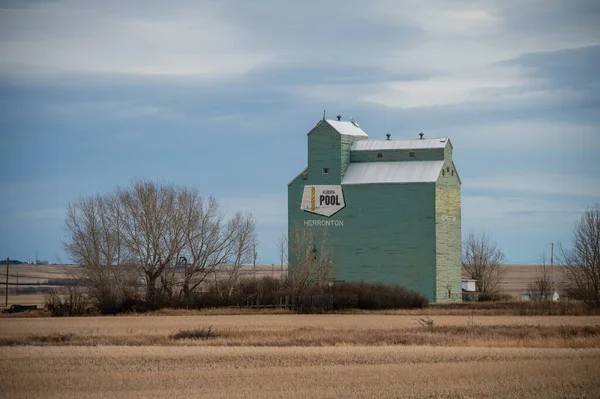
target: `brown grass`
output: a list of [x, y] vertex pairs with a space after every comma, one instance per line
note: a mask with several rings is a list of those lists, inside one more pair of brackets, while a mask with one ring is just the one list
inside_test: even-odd
[[600, 390], [600, 349], [519, 349], [403, 347], [385, 346], [381, 347], [267, 348], [179, 347], [75, 347], [66, 350], [55, 347], [0, 348], [0, 396], [15, 398], [26, 397], [87, 398], [163, 398], [167, 397], [260, 398], [284, 397], [289, 398], [352, 398], [367, 397], [390, 398], [402, 397], [487, 398], [595, 398]]
[[[0, 345], [119, 345], [256, 346], [337, 346], [342, 345], [365, 346], [398, 345], [466, 346], [513, 347], [549, 347], [600, 348], [600, 317], [554, 317], [482, 316], [478, 317], [446, 316], [431, 317], [433, 328], [420, 326], [417, 318], [408, 316], [361, 315], [232, 315], [228, 316], [137, 316], [70, 318], [25, 318], [5, 319], [0, 325]], [[185, 339], [194, 337], [195, 332], [212, 325], [212, 330], [206, 340]], [[179, 333], [176, 340], [168, 338]], [[68, 339], [56, 339], [60, 336], [68, 336]]]
[[412, 346], [419, 345], [440, 346], [556, 348], [600, 348], [600, 326], [575, 327], [571, 326], [476, 326], [472, 327], [444, 326], [426, 330], [414, 329], [391, 330], [387, 329], [355, 330], [329, 330], [318, 328], [303, 327], [290, 330], [265, 331], [248, 329], [238, 330], [219, 330], [209, 326], [186, 330], [180, 330], [168, 335], [84, 335], [69, 333], [40, 335], [36, 334], [5, 337], [0, 337], [0, 346], [54, 345], [85, 346], [109, 345], [116, 346], [145, 346], [149, 345], [170, 346], [228, 346], [232, 347], [257, 346], [285, 347], [294, 346], [387, 346], [391, 345]]

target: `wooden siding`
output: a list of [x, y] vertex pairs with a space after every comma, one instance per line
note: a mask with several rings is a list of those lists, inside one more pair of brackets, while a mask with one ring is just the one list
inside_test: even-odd
[[361, 136], [354, 136], [342, 135], [340, 139], [341, 141], [341, 177], [343, 177], [351, 161], [351, 151], [352, 143], [358, 140], [362, 140], [367, 139], [367, 137]]
[[[376, 162], [380, 161], [384, 162], [397, 161], [405, 162], [443, 160], [444, 158], [444, 149], [412, 149], [408, 150], [402, 149], [394, 149], [392, 150], [379, 150], [351, 151], [351, 162]], [[379, 159], [376, 155], [381, 152], [383, 156]], [[410, 157], [410, 152], [415, 152], [415, 157]]]
[[[422, 293], [431, 301], [461, 301], [461, 234], [460, 183], [457, 173], [444, 172], [435, 183], [387, 184], [343, 186], [346, 207], [329, 218], [302, 211], [300, 207], [304, 185], [338, 185], [350, 162], [390, 160], [391, 153], [398, 157], [398, 161], [445, 159], [444, 170], [448, 167], [454, 168], [452, 161], [452, 146], [448, 143], [444, 149], [418, 149], [416, 158], [408, 158], [408, 150], [395, 150], [350, 152], [352, 141], [366, 138], [341, 135], [326, 123], [320, 123], [308, 135], [308, 164], [306, 181], [299, 175], [288, 187], [288, 228], [290, 233], [296, 226], [304, 226], [306, 221], [341, 221], [344, 226], [312, 227], [318, 237], [325, 229], [332, 248], [335, 266], [335, 276], [337, 280], [374, 282], [400, 285]], [[294, 265], [293, 254], [289, 251], [289, 264]], [[376, 158], [377, 152], [385, 152], [384, 159]], [[330, 168], [327, 176], [322, 173], [323, 167]]]
[[460, 183], [451, 158], [448, 158], [445, 163], [436, 184], [435, 198], [436, 230], [436, 302], [444, 302], [461, 301], [461, 272], [462, 268], [461, 257], [461, 200]]
[[[305, 184], [339, 185], [341, 181], [341, 145], [340, 134], [326, 122], [322, 122], [313, 129], [308, 136], [308, 167], [307, 172], [310, 182]], [[323, 168], [328, 168], [329, 171], [327, 175], [323, 175]]]

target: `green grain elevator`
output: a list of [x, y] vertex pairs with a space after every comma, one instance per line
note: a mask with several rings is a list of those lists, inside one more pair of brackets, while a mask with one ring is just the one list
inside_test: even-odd
[[[308, 166], [288, 184], [288, 236], [292, 238], [292, 229], [309, 227], [317, 236], [325, 230], [334, 261], [335, 279], [339, 281], [362, 281], [401, 285], [421, 293], [433, 302], [461, 301], [461, 183], [452, 158], [453, 146], [448, 138], [427, 138], [422, 136], [409, 139], [386, 138], [373, 140], [353, 121], [342, 121], [322, 119], [308, 134]], [[290, 255], [289, 264], [292, 269], [295, 261]]]

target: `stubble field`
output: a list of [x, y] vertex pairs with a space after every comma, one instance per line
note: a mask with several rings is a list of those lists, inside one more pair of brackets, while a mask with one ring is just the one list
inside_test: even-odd
[[35, 347], [1, 348], [0, 355], [4, 372], [0, 378], [0, 392], [3, 397], [97, 398], [112, 397], [144, 398], [187, 397], [235, 398], [269, 398], [274, 397], [297, 398], [351, 398], [366, 397], [389, 398], [403, 397], [534, 398], [596, 398], [600, 384], [600, 350], [544, 349], [451, 348], [385, 346], [381, 347], [245, 347], [235, 348], [213, 347], [147, 347], [74, 347], [67, 350], [59, 347]]
[[[281, 314], [201, 315], [192, 312], [188, 315], [169, 316], [157, 315], [75, 318], [0, 318], [0, 397], [135, 397], [209, 397], [213, 398], [270, 397], [302, 398], [309, 397], [467, 397], [548, 398], [559, 397], [596, 398], [600, 388], [600, 316], [480, 316], [364, 314], [304, 315]], [[213, 326], [207, 339], [175, 339], [173, 333], [208, 327]], [[434, 320], [433, 327], [420, 325], [419, 320]]]

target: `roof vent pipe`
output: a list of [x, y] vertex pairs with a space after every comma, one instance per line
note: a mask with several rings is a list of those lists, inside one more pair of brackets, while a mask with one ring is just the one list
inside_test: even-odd
[[340, 121], [342, 117], [342, 116], [338, 114], [336, 117], [338, 121]]
[[390, 136], [392, 136], [388, 133], [386, 134], [387, 140], [390, 140]]
[[419, 133], [420, 139], [423, 139], [424, 133], [420, 132], [422, 133]]

